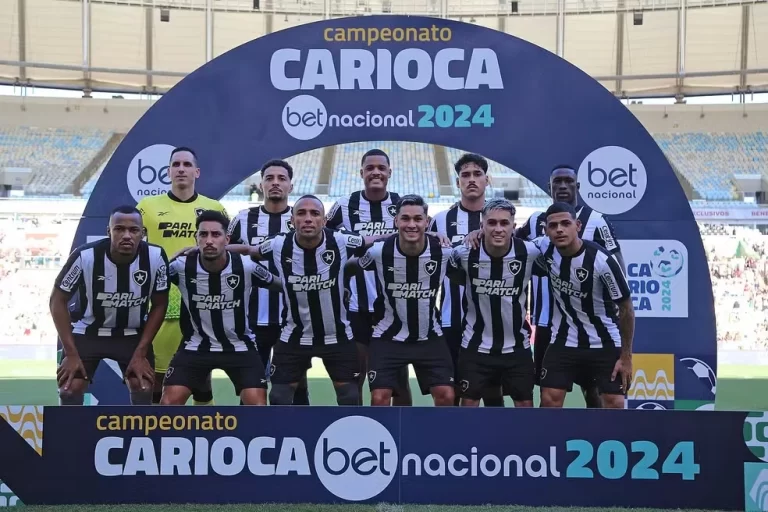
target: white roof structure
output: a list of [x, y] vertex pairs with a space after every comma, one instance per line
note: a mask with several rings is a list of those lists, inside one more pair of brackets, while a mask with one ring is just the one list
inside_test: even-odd
[[268, 33], [322, 19], [390, 13], [444, 17], [474, 23], [520, 37], [561, 56], [583, 69], [619, 97], [680, 96], [768, 91], [768, 2], [762, 0], [235, 0], [0, 0], [0, 84], [124, 92], [164, 93], [188, 73], [226, 51]]

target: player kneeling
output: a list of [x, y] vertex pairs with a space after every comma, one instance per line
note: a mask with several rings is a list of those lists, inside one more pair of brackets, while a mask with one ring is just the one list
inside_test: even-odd
[[512, 398], [516, 407], [532, 407], [535, 370], [530, 344], [531, 327], [527, 319], [527, 292], [535, 260], [541, 253], [533, 243], [513, 238], [515, 207], [509, 200], [495, 199], [487, 202], [482, 211], [481, 231], [482, 239], [475, 249], [462, 244], [452, 251], [451, 264], [460, 271], [460, 275], [448, 274], [452, 281], [464, 287], [464, 299], [467, 306], [458, 365], [459, 384], [462, 406], [477, 406], [493, 383], [501, 382], [503, 393]]
[[[118, 363], [127, 382], [132, 405], [151, 405], [154, 376], [154, 360], [152, 341], [164, 318], [168, 301], [168, 260], [162, 248], [142, 241], [144, 229], [141, 213], [133, 206], [120, 206], [111, 212], [108, 227], [108, 238], [82, 245], [75, 249], [57, 277], [50, 301], [50, 309], [56, 329], [63, 346], [63, 357], [57, 373], [61, 405], [82, 405], [85, 391], [102, 359], [111, 359]], [[80, 293], [80, 306], [85, 308], [79, 321], [71, 322], [68, 302], [75, 293]], [[149, 300], [154, 306], [148, 313]]]
[[253, 285], [276, 291], [281, 290], [281, 286], [267, 269], [245, 257], [226, 250], [229, 219], [220, 212], [208, 210], [201, 213], [196, 220], [197, 236], [197, 248], [173, 259], [169, 267], [170, 280], [179, 288], [182, 298], [181, 322], [183, 341], [173, 358], [165, 375], [161, 405], [184, 405], [194, 390], [202, 387], [211, 371], [221, 369], [227, 374], [244, 405], [266, 405], [266, 379], [264, 365], [259, 355], [254, 335], [249, 325], [247, 313]]

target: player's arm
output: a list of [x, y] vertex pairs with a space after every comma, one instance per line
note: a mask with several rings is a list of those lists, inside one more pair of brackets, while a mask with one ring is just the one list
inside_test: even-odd
[[252, 261], [243, 260], [245, 268], [251, 272], [253, 279], [253, 284], [258, 287], [264, 288], [270, 291], [283, 292], [283, 287], [280, 279], [263, 266]]
[[247, 242], [242, 239], [241, 219], [241, 215], [237, 215], [230, 223], [227, 234], [230, 238], [230, 244], [235, 245], [245, 244]]
[[334, 230], [338, 230], [343, 228], [343, 214], [341, 205], [337, 200], [331, 207], [328, 212], [326, 216], [326, 221], [325, 226], [330, 229]]
[[154, 285], [151, 295], [151, 307], [138, 344], [124, 374], [136, 376], [143, 390], [150, 389], [154, 384], [154, 371], [147, 358], [148, 350], [152, 343], [164, 320], [168, 304], [169, 282], [169, 262], [165, 252], [162, 248], [156, 264], [157, 269], [154, 278]]
[[79, 287], [84, 285], [84, 270], [80, 249], [72, 253], [57, 277], [54, 286], [49, 303], [50, 312], [57, 332], [67, 355], [57, 373], [59, 387], [67, 390], [78, 371], [82, 372], [82, 375], [88, 378], [78, 352], [75, 345], [68, 302]]
[[535, 218], [537, 218], [537, 214], [535, 212], [523, 225], [516, 229], [514, 233], [514, 237], [527, 241], [531, 240], [531, 223], [535, 222]]
[[620, 245], [615, 235], [615, 231], [612, 225], [608, 219], [602, 216], [594, 232], [593, 241], [599, 244], [611, 254], [615, 256], [622, 269], [623, 269], [626, 274], [626, 265], [621, 250]]
[[624, 273], [617, 259], [612, 255], [607, 255], [600, 269], [601, 280], [608, 291], [611, 298], [618, 307], [619, 311], [618, 325], [621, 341], [621, 350], [620, 357], [613, 369], [612, 380], [620, 373], [624, 391], [628, 390], [631, 385], [632, 373], [632, 353], [635, 323], [635, 314], [628, 283]]
[[463, 267], [462, 253], [467, 250], [459, 246], [453, 250], [448, 261], [448, 265], [446, 269], [446, 277], [454, 284], [462, 286], [466, 285], [466, 273]]
[[549, 237], [543, 236], [535, 239], [531, 242], [538, 252], [538, 255], [535, 257], [532, 269], [532, 275], [539, 277], [548, 277], [548, 267], [544, 255], [550, 243]]
[[349, 258], [345, 267], [345, 272], [350, 275], [356, 275], [361, 273], [364, 271], [370, 271], [375, 270], [376, 266], [375, 259], [376, 261], [376, 255], [380, 249], [377, 245], [366, 249], [362, 256]]

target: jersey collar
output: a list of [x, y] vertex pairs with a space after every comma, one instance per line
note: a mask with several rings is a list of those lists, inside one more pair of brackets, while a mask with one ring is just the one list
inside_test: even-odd
[[191, 203], [195, 201], [198, 197], [198, 193], [196, 192], [187, 200], [182, 200], [176, 196], [169, 190], [167, 193], [168, 197], [172, 200], [176, 202], [183, 203]]
[[375, 204], [382, 203], [386, 201], [390, 198], [390, 192], [388, 191], [383, 199], [379, 201], [372, 201], [367, 198], [365, 194], [365, 190], [361, 190], [361, 197], [366, 201], [371, 204]]

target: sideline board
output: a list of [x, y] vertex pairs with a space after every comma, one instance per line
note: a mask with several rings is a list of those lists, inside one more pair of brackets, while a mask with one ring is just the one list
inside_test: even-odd
[[[768, 413], [724, 412], [515, 409], [296, 407], [4, 407], [0, 409], [0, 478], [23, 504], [172, 503], [289, 503], [516, 504], [534, 506], [608, 506], [768, 511]], [[452, 425], [446, 431], [435, 425]]]
[[[257, 170], [267, 159], [287, 157], [323, 147], [361, 141], [414, 141], [477, 152], [518, 172], [546, 191], [550, 169], [566, 163], [578, 170], [581, 202], [611, 217], [622, 248], [636, 311], [635, 357], [636, 385], [630, 393], [630, 407], [689, 409], [714, 407], [717, 363], [713, 292], [704, 249], [691, 207], [667, 159], [644, 127], [624, 105], [596, 81], [570, 63], [537, 46], [507, 34], [468, 23], [435, 18], [381, 15], [327, 20], [280, 31], [241, 45], [195, 70], [151, 107], [129, 132], [108, 163], [87, 204], [74, 241], [77, 246], [92, 236], [103, 236], [109, 211], [118, 203], [134, 204], [145, 196], [165, 193], [169, 189], [168, 164], [171, 148], [185, 145], [196, 149], [201, 169], [198, 192], [218, 199]], [[121, 376], [102, 363], [91, 390], [100, 405], [129, 404]], [[417, 183], [426, 173], [415, 171], [405, 155], [393, 155], [393, 175], [409, 175], [407, 183]], [[296, 169], [296, 179], [311, 181], [311, 168]], [[174, 226], [157, 226], [169, 236], [174, 236]], [[404, 195], [415, 190], [392, 190]]]

